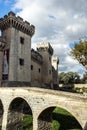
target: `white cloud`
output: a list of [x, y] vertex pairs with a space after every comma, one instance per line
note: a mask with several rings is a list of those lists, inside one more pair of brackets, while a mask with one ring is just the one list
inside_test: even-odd
[[16, 0], [12, 8], [14, 10], [19, 10], [17, 13], [17, 15], [19, 15], [30, 22], [30, 23], [35, 25], [36, 29], [35, 34], [32, 40], [32, 47], [36, 48], [35, 47], [36, 43], [41, 42], [47, 41], [51, 42], [52, 45], [54, 49], [54, 54], [58, 55], [60, 60], [59, 69], [61, 71], [77, 71], [77, 72], [82, 69], [83, 72], [83, 68], [73, 59], [69, 55], [70, 48], [69, 43], [74, 41], [77, 40], [82, 37], [82, 36], [87, 34], [87, 14], [86, 16], [87, 10], [86, 12], [87, 6], [87, 1], [85, 0], [62, 0], [46, 0], [42, 1], [38, 0]]
[[66, 28], [66, 30], [70, 32], [70, 31], [74, 33], [77, 33], [78, 31], [81, 27], [81, 25], [75, 24], [73, 25], [68, 25]]

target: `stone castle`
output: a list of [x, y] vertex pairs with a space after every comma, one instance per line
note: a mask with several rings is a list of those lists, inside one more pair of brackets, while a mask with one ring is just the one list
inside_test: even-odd
[[53, 49], [50, 44], [51, 43], [47, 43], [37, 44], [37, 51], [36, 51], [33, 49], [31, 49], [31, 39], [35, 32], [35, 27], [26, 21], [22, 21], [24, 20], [20, 17], [15, 15], [15, 13], [11, 12], [9, 12], [7, 16], [6, 14], [3, 18], [0, 19], [0, 28], [1, 32], [0, 41], [0, 85], [3, 86], [35, 86], [42, 87], [53, 88], [53, 86], [58, 86], [58, 63], [59, 61], [57, 57], [55, 56], [53, 56]]
[[[65, 109], [71, 113], [75, 118], [78, 122], [80, 126], [83, 130], [87, 130], [87, 97], [81, 94], [77, 94], [66, 92], [50, 90], [42, 89], [36, 87], [40, 87], [53, 88], [54, 86], [58, 86], [58, 58], [53, 56], [53, 49], [50, 44], [51, 43], [46, 43], [38, 44], [37, 47], [37, 52], [33, 49], [31, 49], [31, 38], [33, 35], [35, 31], [35, 27], [34, 26], [29, 24], [27, 21], [23, 21], [23, 19], [18, 16], [17, 18], [13, 12], [9, 12], [7, 16], [6, 14], [3, 19], [2, 17], [0, 20], [0, 28], [1, 32], [0, 43], [0, 127], [2, 126], [1, 130], [13, 130], [18, 129], [23, 130], [23, 122], [22, 124], [24, 114], [31, 115], [32, 115], [33, 119], [32, 124], [33, 130], [52, 130], [52, 113], [55, 108], [58, 107]], [[25, 87], [27, 86], [34, 86], [32, 87]], [[7, 87], [9, 88], [5, 88], [5, 86]]]

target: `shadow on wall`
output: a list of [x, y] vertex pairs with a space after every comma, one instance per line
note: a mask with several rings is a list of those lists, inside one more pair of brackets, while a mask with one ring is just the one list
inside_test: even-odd
[[64, 109], [57, 107], [50, 107], [42, 111], [38, 118], [38, 130], [43, 130], [47, 129], [52, 130], [72, 130], [70, 129], [77, 130], [82, 130], [82, 128], [78, 121], [73, 117], [75, 116], [72, 116], [69, 112]]
[[72, 130], [70, 129], [77, 130], [82, 130], [82, 127], [81, 126], [75, 118], [74, 116], [64, 109], [57, 107], [56, 107], [53, 112], [52, 114], [53, 124], [53, 130]]
[[8, 115], [7, 122], [7, 130], [16, 130], [17, 129], [22, 130], [29, 129], [27, 128], [33, 129], [33, 127], [32, 118], [31, 120], [26, 126], [25, 123], [25, 115], [27, 119], [29, 116], [29, 119], [32, 115], [32, 112], [30, 107], [26, 101], [24, 99], [20, 98], [15, 98], [11, 103], [9, 107]]
[[0, 130], [1, 130], [2, 126], [2, 123], [3, 113], [4, 109], [3, 111], [3, 106], [1, 100], [0, 101]]
[[87, 121], [84, 128], [84, 130], [87, 130]]

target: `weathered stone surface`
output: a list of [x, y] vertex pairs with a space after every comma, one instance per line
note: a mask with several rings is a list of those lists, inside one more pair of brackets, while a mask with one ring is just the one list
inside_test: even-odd
[[[55, 91], [46, 89], [32, 88], [17, 88], [13, 87], [15, 88], [0, 88], [0, 98], [2, 102], [4, 111], [3, 116], [2, 126], [2, 130], [6, 130], [8, 114], [8, 111], [10, 104], [15, 98], [20, 97], [24, 99], [29, 105], [32, 111], [33, 117], [33, 130], [39, 130], [39, 126], [38, 122], [40, 121], [39, 119], [43, 120], [42, 119], [44, 118], [38, 118], [44, 116], [40, 116], [43, 111], [47, 109], [50, 110], [49, 108], [54, 107], [60, 107], [66, 109], [68, 111], [75, 117], [82, 127], [83, 128], [85, 127], [87, 120], [87, 97], [82, 96], [84, 95], [70, 93], [66, 92]], [[49, 125], [42, 125], [43, 129], [47, 126], [51, 126]], [[45, 120], [44, 121], [45, 122], [41, 124], [47, 124], [47, 121]], [[50, 120], [49, 122], [48, 124], [50, 124]], [[51, 129], [51, 128], [52, 127], [48, 128]], [[41, 127], [40, 129], [41, 130]]]
[[[9, 12], [7, 16], [6, 14], [3, 18], [0, 19], [0, 28], [1, 32], [0, 43], [0, 62], [1, 60], [0, 69], [0, 81], [4, 80], [4, 81], [6, 80], [10, 82], [9, 85], [7, 83], [7, 86], [10, 86], [12, 82], [29, 82], [31, 82], [32, 87], [33, 86], [41, 87], [52, 88], [53, 90], [53, 88], [54, 83], [57, 87], [58, 83], [58, 66], [57, 62], [58, 60], [57, 58], [55, 64], [53, 61], [51, 64], [51, 61], [53, 53], [53, 49], [49, 42], [40, 44], [37, 45], [37, 51], [33, 50], [31, 50], [31, 39], [34, 34], [35, 30], [35, 27], [28, 22], [27, 21], [23, 21], [23, 18], [16, 16], [14, 12]], [[2, 86], [6, 86], [6, 81], [4, 85], [1, 83]], [[33, 69], [31, 69], [31, 66], [33, 66]], [[54, 72], [53, 70], [52, 68], [54, 68]], [[23, 85], [26, 86], [26, 85], [27, 84]], [[6, 65], [4, 64], [7, 63]], [[55, 67], [56, 65], [56, 69]], [[17, 84], [16, 86], [18, 86]], [[15, 84], [14, 85], [15, 87]]]

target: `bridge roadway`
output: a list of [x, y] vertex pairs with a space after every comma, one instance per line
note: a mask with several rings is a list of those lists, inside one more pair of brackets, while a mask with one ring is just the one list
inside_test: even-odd
[[[41, 124], [40, 122], [42, 115], [44, 118], [44, 111], [46, 109], [48, 114], [48, 111], [53, 110], [50, 108], [59, 107], [63, 108], [65, 109], [73, 115], [82, 127], [83, 130], [87, 130], [86, 121], [87, 123], [87, 97], [83, 95], [77, 94], [66, 92], [52, 90], [36, 88], [32, 87], [28, 88], [22, 87], [23, 88], [15, 87], [6, 88], [8, 87], [2, 87], [4, 88], [0, 88], [0, 98], [2, 103], [3, 109], [2, 127], [2, 130], [7, 130], [7, 126], [8, 122], [7, 123], [8, 113], [9, 107], [14, 99], [19, 98], [21, 98], [27, 102], [27, 103], [30, 107], [32, 111], [33, 119], [33, 130], [50, 130], [52, 129], [50, 123], [49, 124], [47, 120], [47, 122], [42, 120]], [[45, 116], [45, 120], [46, 118], [46, 116]], [[46, 112], [46, 111], [45, 112], [46, 115]]]

